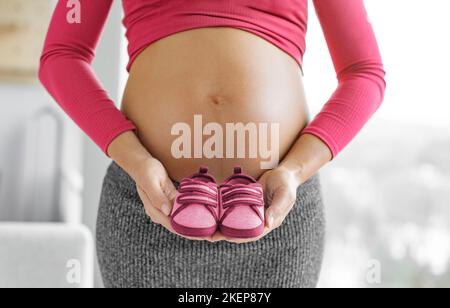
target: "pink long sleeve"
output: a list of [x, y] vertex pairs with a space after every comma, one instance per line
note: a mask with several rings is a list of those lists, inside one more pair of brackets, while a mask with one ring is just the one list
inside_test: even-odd
[[326, 39], [333, 61], [339, 83], [337, 89], [323, 109], [305, 129], [301, 134], [311, 134], [317, 136], [328, 145], [334, 157], [352, 140], [379, 107], [383, 99], [386, 85], [384, 78], [385, 74], [375, 36], [362, 0], [314, 0], [314, 5]]
[[67, 15], [70, 9], [66, 7], [68, 1], [58, 1], [49, 29], [41, 58], [39, 77], [42, 83], [53, 97], [63, 109], [92, 140], [106, 153], [109, 145], [113, 139], [123, 132], [136, 129], [134, 125], [118, 110], [96, 77], [91, 67], [94, 56], [94, 52], [113, 0], [83, 0], [81, 4], [82, 12], [80, 24], [72, 24], [67, 21]]

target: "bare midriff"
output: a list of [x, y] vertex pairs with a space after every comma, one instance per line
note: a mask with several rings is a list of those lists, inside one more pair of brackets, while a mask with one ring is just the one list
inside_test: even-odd
[[[280, 161], [285, 156], [298, 137], [308, 120], [308, 115], [300, 66], [292, 57], [265, 40], [245, 31], [228, 28], [204, 28], [177, 33], [153, 43], [141, 52], [132, 65], [122, 104], [122, 111], [137, 126], [139, 139], [152, 155], [163, 163], [171, 178], [178, 181], [195, 172], [202, 165], [207, 166], [219, 182], [231, 174], [234, 166], [242, 166], [247, 173], [258, 179], [266, 170], [261, 166], [272, 159], [263, 156], [259, 150], [257, 157], [250, 155], [251, 147], [258, 143], [257, 148], [274, 149], [272, 140], [278, 143]], [[246, 125], [251, 123], [259, 128], [267, 128], [266, 133], [269, 137], [269, 143], [262, 145], [259, 137], [263, 132], [258, 129], [258, 139], [246, 134], [245, 144], [239, 145], [237, 136], [233, 146], [235, 150], [242, 146], [246, 149], [244, 157], [237, 155], [227, 155], [227, 124], [241, 123]], [[209, 123], [216, 123], [223, 128], [223, 149], [219, 150], [214, 146], [215, 153], [223, 152], [223, 155], [208, 155], [204, 150], [205, 143], [212, 136], [204, 135], [202, 130]], [[174, 144], [182, 135], [172, 132], [182, 122], [191, 128], [191, 156], [181, 156], [174, 152]], [[271, 128], [279, 127], [279, 139], [270, 140]], [[199, 115], [202, 123], [200, 131], [201, 139], [195, 139], [194, 135], [199, 137]]]

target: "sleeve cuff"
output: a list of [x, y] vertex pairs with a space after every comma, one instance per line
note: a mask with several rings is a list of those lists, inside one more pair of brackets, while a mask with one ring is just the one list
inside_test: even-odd
[[321, 129], [316, 127], [308, 126], [301, 133], [301, 135], [308, 134], [312, 135], [320, 139], [330, 150], [332, 154], [332, 159], [333, 159], [338, 155], [340, 151], [337, 145], [334, 141], [334, 140], [328, 133]]
[[108, 149], [113, 140], [123, 133], [127, 132], [128, 131], [132, 131], [136, 133], [137, 135], [137, 129], [135, 125], [131, 122], [128, 121], [115, 128], [108, 133], [103, 141], [99, 142], [98, 145], [100, 147], [107, 157], [110, 157], [108, 153]]

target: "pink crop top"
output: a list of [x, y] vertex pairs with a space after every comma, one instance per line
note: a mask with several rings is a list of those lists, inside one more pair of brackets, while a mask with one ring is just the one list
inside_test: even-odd
[[[40, 63], [39, 78], [48, 91], [63, 109], [106, 154], [109, 144], [120, 134], [137, 128], [115, 106], [94, 74], [91, 66], [98, 41], [113, 0], [79, 0], [81, 11], [81, 23], [68, 23], [67, 18], [70, 9], [68, 0], [59, 0], [50, 25]], [[302, 132], [316, 136], [325, 142], [335, 156], [350, 142], [379, 107], [384, 97], [385, 86], [383, 66], [375, 37], [362, 0], [313, 0], [332, 58], [338, 78], [338, 87], [322, 110]], [[305, 37], [307, 28], [308, 0], [122, 0], [125, 14], [123, 21], [127, 31], [129, 57], [128, 71], [137, 56], [145, 47], [159, 39], [184, 30], [209, 27], [232, 27], [250, 32], [270, 42], [294, 58], [301, 66], [305, 47]]]

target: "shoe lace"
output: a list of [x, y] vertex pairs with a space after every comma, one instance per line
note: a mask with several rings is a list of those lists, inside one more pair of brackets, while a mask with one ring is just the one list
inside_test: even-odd
[[225, 184], [220, 187], [221, 205], [225, 212], [220, 221], [222, 223], [234, 209], [238, 206], [243, 206], [247, 205], [255, 212], [262, 221], [265, 221], [261, 211], [257, 208], [264, 207], [264, 203], [263, 192], [261, 185], [257, 183], [252, 184]]
[[178, 194], [176, 198], [176, 202], [180, 205], [176, 211], [172, 215], [172, 219], [176, 216], [182, 211], [193, 204], [200, 204], [204, 206], [213, 216], [216, 221], [219, 219], [217, 213], [218, 201], [218, 191], [217, 187], [201, 181], [193, 179], [186, 179], [181, 182], [178, 190]]

